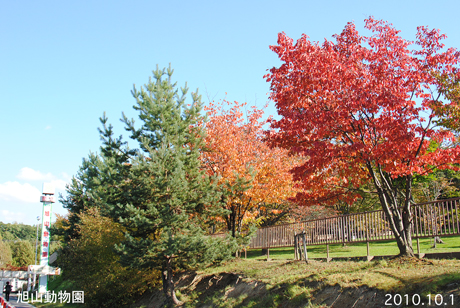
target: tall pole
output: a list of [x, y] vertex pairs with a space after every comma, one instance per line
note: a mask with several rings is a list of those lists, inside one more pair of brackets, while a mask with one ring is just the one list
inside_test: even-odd
[[[49, 258], [50, 230], [52, 205], [55, 201], [54, 192], [54, 187], [48, 183], [43, 183], [43, 194], [40, 198], [40, 200], [43, 204], [42, 221], [41, 242], [40, 257], [39, 261], [40, 266], [47, 267]], [[48, 275], [40, 275], [39, 284], [39, 288], [38, 293], [43, 294], [47, 292]]]
[[37, 254], [38, 238], [38, 232], [39, 226], [40, 216], [37, 216], [37, 223], [36, 234], [35, 251], [35, 258], [34, 265], [38, 264], [37, 263]]
[[[39, 226], [40, 216], [37, 216], [37, 223], [36, 234], [35, 251], [35, 258], [34, 265], [38, 264], [37, 263], [37, 256], [38, 238], [38, 230]], [[38, 276], [34, 274], [33, 277], [33, 287], [35, 287], [36, 281], [36, 276]], [[31, 281], [30, 280], [30, 275], [29, 277], [29, 282], [28, 291], [30, 291], [30, 285]]]

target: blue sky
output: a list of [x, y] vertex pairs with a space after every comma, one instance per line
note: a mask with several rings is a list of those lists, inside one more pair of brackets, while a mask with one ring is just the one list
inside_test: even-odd
[[[277, 34], [282, 31], [295, 40], [305, 33], [313, 40], [331, 39], [332, 34], [340, 33], [347, 22], [354, 21], [359, 32], [363, 31], [364, 19], [370, 15], [393, 23], [405, 39], [414, 40], [417, 26], [426, 25], [447, 34], [446, 46], [460, 48], [459, 2], [453, 1], [206, 1], [44, 1], [2, 1], [0, 5], [0, 130], [1, 141], [0, 162], [0, 221], [7, 223], [16, 222], [34, 224], [41, 211], [39, 200], [43, 182], [54, 182], [58, 193], [65, 193], [65, 185], [78, 170], [82, 160], [90, 151], [97, 152], [101, 143], [98, 134], [99, 120], [105, 110], [117, 134], [127, 136], [119, 119], [123, 110], [129, 117], [137, 117], [132, 108], [134, 101], [130, 92], [134, 83], [138, 87], [146, 83], [156, 65], [166, 67], [170, 62], [175, 71], [173, 77], [181, 86], [187, 81], [191, 92], [198, 88], [205, 102], [224, 99], [242, 101], [261, 107], [268, 100], [269, 84], [262, 78], [268, 68], [281, 64], [268, 46], [276, 43]], [[54, 213], [65, 214], [66, 210], [57, 202], [53, 207]], [[266, 113], [277, 114], [272, 104]]]

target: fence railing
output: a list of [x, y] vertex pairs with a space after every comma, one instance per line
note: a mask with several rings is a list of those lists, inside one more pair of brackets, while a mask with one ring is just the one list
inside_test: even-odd
[[[296, 233], [305, 232], [306, 236], [307, 245], [314, 245], [359, 242], [365, 242], [390, 240], [395, 238], [390, 228], [388, 220], [383, 210], [377, 210], [368, 212], [358, 213], [313, 220], [288, 224], [266, 227], [258, 229], [256, 235], [252, 240], [249, 247], [251, 249], [259, 248], [290, 247], [294, 246], [294, 236]], [[412, 234], [413, 238], [425, 238], [439, 236], [451, 236], [460, 234], [459, 208], [459, 202], [460, 198], [456, 198], [413, 205], [412, 208], [413, 215], [412, 226]]]

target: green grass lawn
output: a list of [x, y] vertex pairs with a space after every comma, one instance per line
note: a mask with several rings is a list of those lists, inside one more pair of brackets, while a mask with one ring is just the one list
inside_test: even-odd
[[[437, 244], [437, 248], [432, 248], [433, 244], [433, 239], [428, 238], [424, 239], [420, 239], [420, 253], [427, 253], [450, 252], [460, 252], [460, 236], [456, 236], [454, 237], [443, 237], [444, 244]], [[366, 243], [350, 243], [345, 246], [341, 244], [333, 244], [329, 245], [329, 257], [333, 258], [338, 257], [363, 257], [367, 256], [367, 247]], [[397, 255], [400, 252], [394, 239], [389, 241], [375, 242], [369, 242], [371, 256]], [[285, 247], [283, 248], [271, 248], [269, 252], [271, 259], [287, 260], [294, 259], [294, 247]], [[317, 245], [315, 246], [307, 246], [308, 258], [326, 258], [327, 254], [326, 245]], [[261, 255], [261, 249], [247, 250], [247, 257], [251, 259], [265, 259], [266, 256]], [[415, 253], [417, 253], [417, 244], [416, 240], [413, 240], [413, 248]]]

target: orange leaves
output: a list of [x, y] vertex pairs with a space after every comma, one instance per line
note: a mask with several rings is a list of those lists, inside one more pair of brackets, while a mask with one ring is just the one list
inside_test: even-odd
[[264, 136], [263, 127], [270, 120], [262, 120], [263, 110], [254, 107], [248, 108], [245, 103], [222, 101], [218, 103], [211, 103], [206, 109], [209, 120], [205, 125], [207, 133], [206, 142], [207, 151], [202, 152], [202, 160], [206, 166], [209, 174], [215, 173], [221, 177], [220, 182], [232, 185], [241, 177], [251, 181], [251, 173], [255, 173], [250, 188], [229, 201], [228, 207], [238, 205], [244, 205], [244, 217], [251, 218], [254, 206], [260, 203], [280, 202], [294, 196], [292, 176], [289, 171], [295, 165], [295, 160], [287, 155], [287, 150], [279, 148], [271, 148], [262, 140]]

